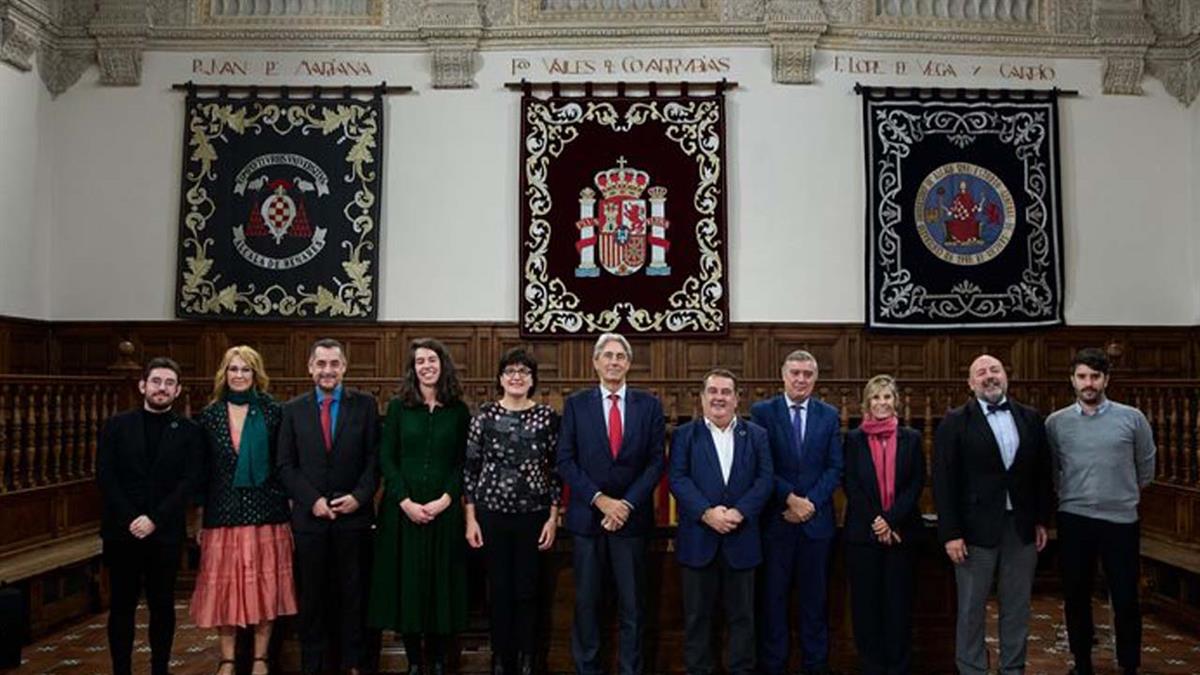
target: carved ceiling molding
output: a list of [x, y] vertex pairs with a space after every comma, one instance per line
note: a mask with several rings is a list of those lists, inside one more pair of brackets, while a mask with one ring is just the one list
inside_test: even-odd
[[1194, 35], [1187, 42], [1174, 49], [1160, 51], [1146, 59], [1146, 71], [1161, 81], [1166, 91], [1186, 106], [1190, 105], [1200, 93], [1200, 35]]
[[145, 0], [106, 0], [100, 3], [98, 11], [88, 24], [88, 31], [95, 38], [97, 61], [100, 67], [100, 83], [111, 86], [134, 86], [140, 84], [141, 76], [142, 55], [150, 32], [150, 7]]
[[475, 86], [474, 78], [479, 44], [483, 31], [483, 20], [477, 0], [426, 0], [420, 15], [420, 33], [429, 50], [431, 57], [431, 83], [434, 88], [470, 88]]
[[772, 50], [773, 82], [789, 84], [808, 84], [814, 81], [813, 54], [819, 38], [829, 27], [827, 17], [818, 0], [769, 0], [766, 7], [765, 17]]
[[43, 49], [39, 52], [37, 65], [40, 78], [50, 93], [56, 97], [67, 90], [76, 83], [87, 69], [95, 64], [95, 49], [73, 50], [55, 47], [48, 49]]
[[0, 61], [23, 71], [29, 71], [33, 66], [33, 58], [53, 27], [53, 20], [48, 8], [37, 0], [0, 0]]
[[[431, 86], [438, 88], [474, 87], [480, 50], [566, 48], [636, 48], [738, 46], [771, 47], [773, 81], [792, 84], [812, 83], [814, 50], [833, 49], [910, 53], [1100, 59], [1104, 93], [1140, 95], [1145, 74], [1162, 80], [1168, 91], [1186, 105], [1196, 99], [1200, 81], [1200, 0], [1007, 0], [986, 6], [1026, 8], [1025, 21], [967, 20], [939, 10], [939, 2], [886, 4], [888, 0], [360, 0], [368, 25], [348, 26], [345, 18], [304, 15], [272, 21], [223, 15], [214, 20], [209, 0], [0, 0], [0, 62], [27, 71], [36, 63], [43, 81], [53, 94], [67, 90], [93, 62], [100, 66], [102, 84], [138, 85], [144, 50], [257, 50], [335, 51], [422, 52], [429, 54]], [[330, 6], [359, 0], [320, 0]]]

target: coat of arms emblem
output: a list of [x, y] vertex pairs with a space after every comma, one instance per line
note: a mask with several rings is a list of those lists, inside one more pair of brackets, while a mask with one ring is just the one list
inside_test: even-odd
[[594, 182], [602, 196], [597, 206], [595, 191], [588, 186], [580, 192], [580, 218], [575, 224], [580, 236], [575, 245], [580, 257], [575, 272], [575, 277], [598, 277], [602, 268], [615, 276], [631, 276], [644, 267], [647, 276], [669, 276], [670, 268], [665, 261], [670, 242], [665, 237], [670, 222], [665, 218], [667, 188], [651, 185], [649, 173], [627, 166], [624, 157], [619, 157], [615, 167], [595, 173]]
[[[252, 200], [246, 225], [236, 225], [233, 229], [234, 247], [245, 260], [263, 269], [282, 270], [298, 267], [312, 260], [325, 246], [327, 229], [313, 225], [310, 221], [304, 195], [313, 192], [319, 197], [329, 194], [327, 175], [315, 162], [296, 154], [276, 153], [255, 158], [235, 177], [234, 194], [249, 196]], [[273, 178], [265, 172], [268, 168], [284, 166], [307, 173], [311, 180], [299, 175], [290, 178]], [[274, 247], [266, 246], [267, 241], [273, 241]]]

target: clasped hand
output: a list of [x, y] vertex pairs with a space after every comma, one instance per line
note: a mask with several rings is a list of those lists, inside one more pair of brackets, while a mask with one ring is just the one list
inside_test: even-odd
[[787, 498], [787, 507], [782, 514], [785, 521], [793, 524], [806, 522], [812, 518], [816, 511], [815, 505], [808, 499], [794, 494], [790, 494]]
[[601, 494], [596, 499], [594, 504], [603, 514], [601, 525], [607, 531], [614, 532], [622, 528], [626, 523], [631, 513], [631, 507], [624, 501]]
[[438, 499], [422, 504], [415, 502], [410, 498], [406, 498], [400, 502], [401, 509], [410, 520], [417, 524], [427, 524], [431, 522], [451, 505], [452, 501], [448, 494], [443, 493]]
[[703, 522], [719, 534], [726, 534], [732, 532], [743, 522], [744, 517], [737, 509], [719, 505], [710, 508], [705, 511], [702, 516]]
[[313, 503], [312, 512], [315, 517], [336, 520], [337, 515], [348, 515], [356, 511], [359, 507], [359, 503], [353, 495], [348, 494], [329, 500], [324, 497], [319, 498]]

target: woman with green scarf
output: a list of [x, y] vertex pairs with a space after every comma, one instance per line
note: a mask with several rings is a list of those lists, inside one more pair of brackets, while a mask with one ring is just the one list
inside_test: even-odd
[[260, 354], [244, 344], [227, 350], [215, 377], [212, 401], [195, 419], [207, 433], [207, 480], [203, 495], [200, 567], [190, 609], [191, 617], [199, 628], [218, 628], [221, 654], [216, 675], [234, 675], [236, 628], [254, 626], [253, 675], [263, 675], [269, 671], [267, 651], [274, 619], [297, 612], [292, 566], [293, 545], [286, 494], [273, 469], [275, 444], [281, 418], [281, 407], [266, 393], [269, 383]]

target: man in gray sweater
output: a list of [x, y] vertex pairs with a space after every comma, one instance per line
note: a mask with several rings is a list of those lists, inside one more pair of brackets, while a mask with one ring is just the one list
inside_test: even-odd
[[1069, 645], [1075, 660], [1074, 675], [1093, 675], [1091, 652], [1094, 630], [1091, 605], [1096, 559], [1101, 560], [1115, 617], [1117, 662], [1125, 675], [1135, 674], [1140, 663], [1141, 621], [1138, 595], [1139, 537], [1138, 505], [1141, 489], [1154, 478], [1156, 448], [1149, 422], [1138, 409], [1106, 399], [1105, 389], [1109, 381], [1110, 362], [1102, 350], [1091, 348], [1078, 351], [1072, 362], [1070, 380], [1078, 398], [1075, 403], [1053, 413], [1046, 421], [1047, 438], [1051, 447], [1059, 503], [1057, 518], [1062, 581]]

